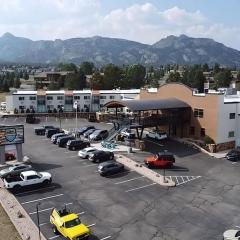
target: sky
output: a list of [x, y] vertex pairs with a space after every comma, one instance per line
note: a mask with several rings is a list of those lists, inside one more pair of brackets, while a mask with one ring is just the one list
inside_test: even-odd
[[29, 38], [33, 40], [46, 40], [65, 39], [77, 37], [87, 37], [98, 36], [120, 38], [126, 39], [148, 44], [152, 44], [170, 35], [178, 36], [182, 34], [192, 37], [198, 37], [211, 38], [230, 47], [240, 50], [240, 0], [143, 0], [40, 0], [0, 0], [0, 35], [9, 32], [16, 36]]

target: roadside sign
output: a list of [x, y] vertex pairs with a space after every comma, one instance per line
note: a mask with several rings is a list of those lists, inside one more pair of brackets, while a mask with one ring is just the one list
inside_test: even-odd
[[24, 127], [25, 126], [21, 125], [5, 126], [7, 125], [3, 126], [0, 126], [0, 146], [7, 145], [16, 144], [20, 144], [24, 143]]

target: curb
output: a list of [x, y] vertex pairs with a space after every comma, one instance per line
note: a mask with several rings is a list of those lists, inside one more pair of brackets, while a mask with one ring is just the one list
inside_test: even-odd
[[129, 168], [148, 178], [158, 184], [162, 186], [171, 187], [175, 187], [176, 185], [176, 183], [170, 179], [166, 177], [164, 179], [164, 176], [160, 174], [157, 173], [141, 164], [140, 164], [125, 156], [118, 154], [116, 160], [117, 161], [123, 164]]
[[[39, 235], [38, 228], [25, 210], [17, 200], [14, 195], [10, 193], [7, 189], [3, 188], [3, 183], [1, 179], [0, 184], [0, 202], [2, 206], [8, 215], [11, 221], [15, 227], [18, 232], [20, 236], [23, 240], [34, 240], [39, 239]], [[46, 238], [41, 234], [41, 240], [46, 240]]]

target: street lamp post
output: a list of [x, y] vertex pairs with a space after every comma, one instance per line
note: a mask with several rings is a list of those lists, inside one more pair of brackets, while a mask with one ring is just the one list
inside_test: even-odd
[[59, 108], [59, 118], [60, 130], [61, 128], [61, 114], [63, 111], [63, 107], [61, 105]]
[[77, 133], [77, 113], [78, 107], [78, 103], [79, 102], [75, 101], [73, 107], [73, 109], [74, 107], [76, 111], [75, 124], [75, 133]]
[[38, 228], [39, 236], [39, 240], [41, 240], [41, 235], [40, 228], [39, 215], [39, 209], [38, 208], [40, 204], [41, 206], [41, 204], [39, 201], [36, 206], [37, 214], [37, 220]]

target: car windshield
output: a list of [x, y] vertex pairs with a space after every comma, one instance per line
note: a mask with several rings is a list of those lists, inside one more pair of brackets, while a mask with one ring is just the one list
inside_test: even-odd
[[37, 173], [37, 175], [40, 179], [42, 176], [42, 174], [41, 173]]
[[238, 231], [235, 236], [235, 237], [239, 237], [240, 235], [240, 231]]
[[66, 228], [70, 228], [81, 224], [81, 222], [79, 218], [78, 218], [65, 222], [65, 226]]

